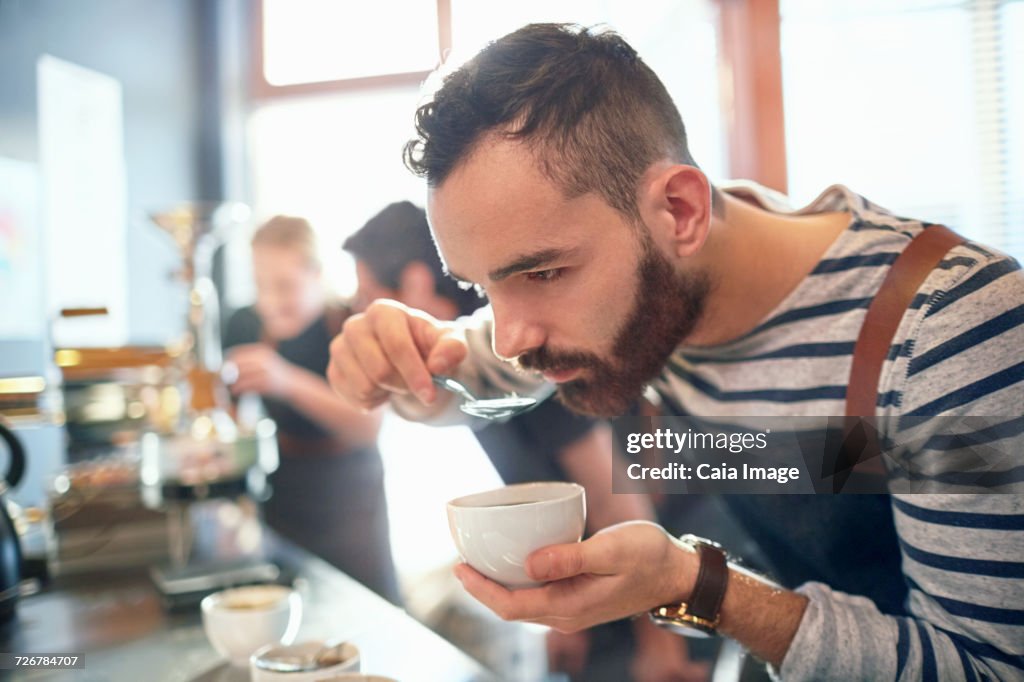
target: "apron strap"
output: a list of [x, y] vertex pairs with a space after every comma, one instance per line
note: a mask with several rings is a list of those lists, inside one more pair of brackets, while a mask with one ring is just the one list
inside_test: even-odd
[[877, 440], [878, 432], [873, 422], [876, 412], [878, 389], [883, 365], [888, 356], [891, 344], [906, 311], [923, 283], [951, 249], [965, 242], [964, 238], [943, 225], [934, 224], [925, 227], [910, 243], [894, 262], [869, 306], [854, 349], [846, 397], [843, 447], [837, 460], [833, 486], [835, 493], [840, 491], [855, 467], [864, 462], [857, 472], [872, 475], [885, 475], [885, 470]]

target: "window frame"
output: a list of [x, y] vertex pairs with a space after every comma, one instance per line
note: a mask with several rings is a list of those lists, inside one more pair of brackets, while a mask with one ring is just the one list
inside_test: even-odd
[[[282, 85], [271, 84], [265, 77], [264, 27], [265, 23], [264, 0], [252, 0], [254, 18], [251, 45], [251, 94], [253, 99], [261, 102], [282, 97], [340, 93], [407, 85], [417, 85], [425, 80], [432, 71], [428, 70], [385, 74], [357, 78], [339, 79]], [[437, 24], [439, 51], [438, 60], [451, 49], [451, 21], [450, 0], [436, 0], [437, 12]]]
[[726, 119], [726, 142], [728, 150], [730, 175], [735, 178], [750, 179], [784, 194], [788, 194], [788, 187], [780, 37], [781, 21], [779, 0], [715, 0], [719, 12], [718, 19], [721, 84], [721, 108]]

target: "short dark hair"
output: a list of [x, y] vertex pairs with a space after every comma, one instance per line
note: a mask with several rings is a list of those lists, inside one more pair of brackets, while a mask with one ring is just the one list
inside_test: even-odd
[[462, 315], [470, 313], [486, 303], [474, 290], [466, 290], [459, 287], [457, 282], [445, 274], [442, 263], [431, 235], [425, 211], [408, 200], [390, 204], [373, 217], [356, 232], [345, 240], [343, 249], [368, 266], [378, 281], [386, 287], [396, 290], [400, 288], [402, 271], [412, 262], [420, 262], [428, 266], [434, 277], [436, 293], [454, 302]]
[[432, 187], [439, 187], [482, 138], [493, 131], [528, 143], [542, 170], [569, 198], [596, 191], [609, 205], [638, 222], [637, 194], [639, 180], [649, 166], [662, 158], [694, 166], [681, 116], [662, 82], [622, 37], [611, 31], [598, 31], [573, 24], [530, 24], [495, 41], [447, 77], [431, 99], [416, 110], [415, 122], [417, 137], [405, 144], [405, 164]]

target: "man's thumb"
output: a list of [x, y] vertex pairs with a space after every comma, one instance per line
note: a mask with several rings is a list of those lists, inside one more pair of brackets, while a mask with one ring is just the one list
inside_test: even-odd
[[564, 579], [587, 572], [586, 550], [582, 542], [570, 544], [548, 546], [536, 551], [527, 558], [526, 567], [527, 573], [532, 579], [540, 581], [550, 581]]
[[465, 358], [467, 354], [467, 348], [465, 342], [456, 335], [442, 333], [436, 337], [432, 346], [424, 357], [428, 369], [433, 375], [451, 373]]

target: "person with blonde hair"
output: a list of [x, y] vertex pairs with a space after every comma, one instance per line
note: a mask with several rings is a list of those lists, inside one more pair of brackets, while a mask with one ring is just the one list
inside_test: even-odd
[[388, 599], [400, 601], [390, 545], [382, 462], [376, 444], [380, 415], [352, 408], [331, 390], [325, 379], [330, 342], [350, 313], [348, 306], [329, 300], [323, 281], [315, 233], [307, 219], [278, 215], [261, 226], [252, 237], [252, 260], [256, 289], [256, 304], [237, 310], [228, 321], [224, 344], [238, 375], [231, 385], [232, 394], [258, 393], [269, 416], [277, 422], [280, 465], [271, 477], [273, 494], [263, 505], [264, 518], [273, 529], [318, 555]]

